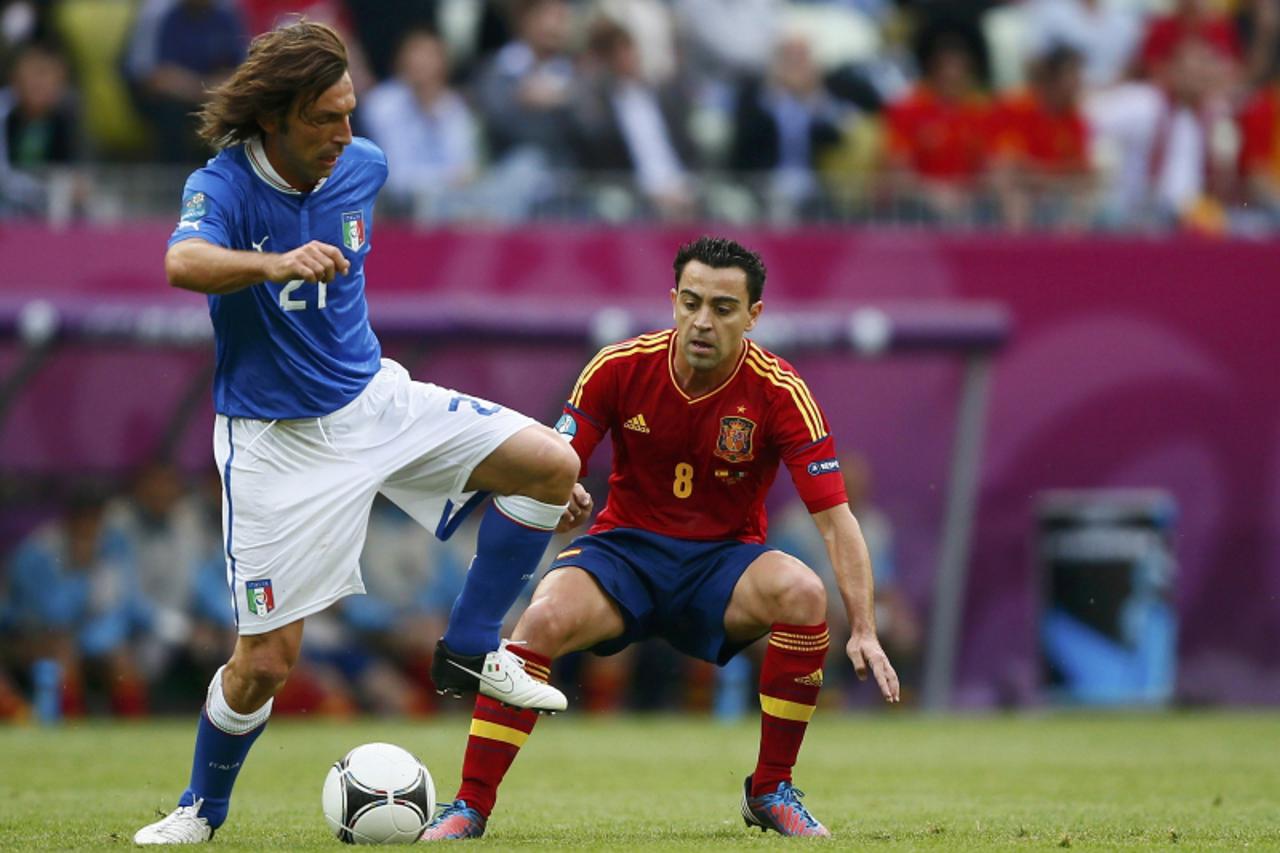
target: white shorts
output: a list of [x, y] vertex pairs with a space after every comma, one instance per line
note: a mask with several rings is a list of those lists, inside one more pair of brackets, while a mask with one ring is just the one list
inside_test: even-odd
[[358, 561], [364, 544], [371, 506], [379, 491], [428, 529], [436, 532], [469, 497], [464, 488], [474, 468], [510, 436], [536, 422], [524, 415], [475, 397], [411, 379], [406, 369], [384, 358], [381, 369], [357, 398], [336, 412], [320, 418], [268, 421], [217, 415], [213, 448], [223, 483], [223, 514], [228, 576], [240, 635], [267, 633], [323, 609], [341, 597], [365, 592]]

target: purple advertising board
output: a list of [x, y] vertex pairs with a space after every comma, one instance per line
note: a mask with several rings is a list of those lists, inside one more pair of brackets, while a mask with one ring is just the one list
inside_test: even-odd
[[[1036, 498], [1047, 488], [1159, 487], [1175, 495], [1180, 510], [1177, 530], [1180, 696], [1191, 701], [1280, 702], [1280, 381], [1280, 338], [1273, 329], [1280, 314], [1280, 242], [1085, 237], [1050, 238], [810, 229], [728, 233], [760, 251], [769, 268], [765, 310], [847, 310], [866, 305], [992, 302], [1006, 305], [1015, 333], [994, 361], [962, 643], [957, 665], [961, 702], [985, 706], [1017, 694], [1034, 675], [1036, 591], [1033, 553]], [[699, 230], [546, 227], [420, 231], [378, 226], [367, 270], [374, 322], [393, 323], [399, 304], [460, 306], [518, 325], [527, 314], [618, 306], [663, 320], [675, 247]], [[901, 580], [922, 611], [931, 603], [961, 364], [941, 351], [856, 361], [847, 353], [805, 352], [792, 359], [826, 410], [841, 448], [862, 451], [876, 467], [876, 500], [895, 522]], [[0, 422], [0, 466], [9, 471], [121, 470], [151, 454], [179, 400], [208, 368], [208, 347], [67, 346], [50, 358]], [[160, 263], [168, 225], [151, 223], [105, 230], [4, 226], [0, 240], [5, 259], [0, 307], [35, 298], [90, 303], [201, 305], [200, 297], [167, 288]], [[402, 334], [387, 345], [419, 377], [484, 394], [545, 419], [552, 417], [588, 351], [562, 347], [535, 348], [491, 339], [445, 348]], [[209, 464], [211, 407], [206, 396], [176, 448], [191, 469]], [[0, 344], [0, 377], [10, 375], [24, 357], [13, 340]]]

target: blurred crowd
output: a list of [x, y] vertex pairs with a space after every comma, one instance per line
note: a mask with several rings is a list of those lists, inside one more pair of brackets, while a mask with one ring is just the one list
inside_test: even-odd
[[[137, 471], [121, 494], [94, 485], [73, 486], [63, 495], [59, 508], [35, 524], [0, 560], [0, 721], [110, 714], [131, 717], [186, 710], [235, 643], [235, 606], [228, 589], [219, 479], [215, 470], [194, 479], [168, 463], [152, 463]], [[444, 710], [469, 711], [468, 705], [437, 697], [430, 678], [430, 661], [475, 549], [476, 517], [443, 544], [388, 501], [377, 499], [360, 562], [368, 594], [349, 597], [307, 621], [302, 660], [275, 702], [276, 713], [346, 716], [358, 713], [421, 716]], [[683, 709], [713, 711], [729, 717], [747, 712], [754, 695], [759, 654], [746, 655], [725, 671], [684, 658], [664, 644], [653, 641], [608, 658], [577, 654], [558, 663], [556, 676], [583, 711]], [[880, 632], [910, 691], [918, 659], [919, 627], [909, 603], [895, 585], [889, 522], [867, 500], [870, 484], [867, 466], [852, 456], [847, 466], [851, 497], [875, 554]], [[775, 543], [830, 574], [822, 544], [802, 503], [779, 514]], [[849, 627], [834, 592], [831, 611], [833, 641], [827, 701], [838, 706], [854, 700], [852, 671], [839, 661]], [[544, 565], [569, 541], [562, 537], [551, 544]], [[528, 601], [524, 599], [510, 616], [510, 627]]]
[[163, 179], [159, 202], [121, 201], [114, 196], [139, 183], [136, 163], [196, 164], [209, 154], [196, 143], [190, 113], [245, 55], [249, 38], [299, 13], [336, 25], [347, 37], [358, 96], [357, 127], [388, 153], [386, 213], [424, 223], [443, 221], [509, 222], [548, 217], [601, 221], [853, 222], [1051, 230], [1184, 228], [1209, 233], [1267, 233], [1280, 221], [1280, 0], [396, 0], [1, 0], [0, 5], [0, 214], [97, 218], [171, 212], [181, 177]]
[[[235, 640], [235, 615], [227, 581], [220, 480], [213, 471], [193, 483], [170, 463], [153, 463], [138, 471], [123, 494], [113, 494], [96, 485], [70, 486], [54, 515], [33, 528], [7, 555], [0, 580], [0, 717], [80, 715], [103, 712], [132, 717], [185, 705], [229, 654]], [[435, 704], [427, 674], [431, 650], [442, 631], [471, 555], [462, 540], [433, 545], [430, 535], [393, 506], [380, 500], [374, 508], [361, 563], [369, 595], [349, 598], [308, 623], [305, 661], [282, 696], [283, 712], [348, 713], [358, 710], [407, 714], [430, 712]], [[55, 672], [59, 691], [52, 707], [44, 707], [42, 673]]]

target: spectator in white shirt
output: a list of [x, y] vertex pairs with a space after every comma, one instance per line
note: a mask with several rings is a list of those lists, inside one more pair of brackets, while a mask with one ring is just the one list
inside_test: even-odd
[[1084, 105], [1093, 135], [1093, 147], [1101, 161], [1107, 194], [1102, 203], [1108, 223], [1130, 225], [1151, 222], [1214, 229], [1221, 210], [1216, 197], [1237, 159], [1238, 141], [1231, 128], [1230, 89], [1235, 72], [1221, 52], [1199, 39], [1188, 38], [1178, 46], [1168, 63], [1163, 86], [1143, 80], [1092, 94]]
[[1024, 5], [1027, 34], [1026, 45], [1029, 59], [1038, 60], [1059, 46], [1070, 47], [1082, 56], [1084, 84], [1087, 89], [1096, 89], [1117, 84], [1128, 77], [1144, 30], [1143, 4], [1137, 0], [1034, 0]]
[[404, 35], [395, 56], [395, 75], [372, 89], [364, 98], [358, 118], [369, 136], [387, 155], [389, 173], [385, 189], [388, 199], [411, 209], [438, 208], [444, 197], [469, 183], [475, 177], [477, 162], [477, 126], [465, 101], [448, 86], [448, 59], [443, 42], [427, 29], [412, 29]]

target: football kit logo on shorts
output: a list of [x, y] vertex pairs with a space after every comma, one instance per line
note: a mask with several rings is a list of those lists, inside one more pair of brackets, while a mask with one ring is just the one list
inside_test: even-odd
[[730, 416], [721, 418], [721, 425], [714, 455], [733, 463], [754, 460], [752, 449], [752, 437], [756, 424], [747, 418]]
[[366, 240], [366, 235], [363, 211], [342, 212], [342, 235], [343, 245], [349, 250], [353, 252], [359, 251], [364, 245]]
[[272, 585], [271, 579], [246, 581], [245, 586], [248, 610], [253, 614], [259, 616], [267, 616], [275, 607]]

